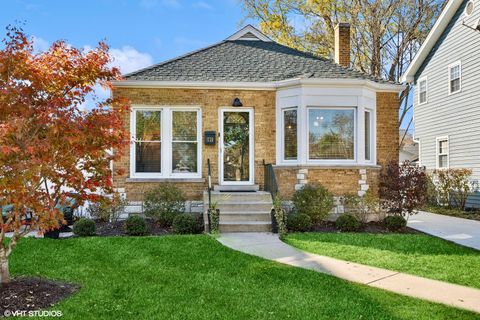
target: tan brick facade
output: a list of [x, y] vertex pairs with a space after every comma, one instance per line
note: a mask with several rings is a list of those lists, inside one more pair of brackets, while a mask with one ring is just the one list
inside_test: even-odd
[[[113, 95], [129, 98], [132, 104], [173, 106], [177, 105], [186, 106], [202, 106], [202, 132], [212, 130], [218, 132], [218, 116], [220, 107], [230, 107], [234, 98], [239, 97], [244, 106], [253, 108], [255, 125], [254, 131], [255, 137], [255, 183], [263, 185], [263, 160], [269, 163], [275, 162], [275, 91], [246, 90], [174, 89], [150, 88], [116, 88]], [[114, 183], [117, 188], [125, 188], [128, 200], [133, 201], [141, 201], [145, 190], [153, 187], [157, 183], [143, 182], [125, 182], [129, 175], [129, 148], [127, 148], [121, 160], [114, 164], [115, 168], [121, 168], [125, 170], [125, 176], [115, 176]], [[212, 183], [218, 183], [218, 145], [212, 146], [202, 145], [202, 175], [205, 179], [207, 175], [207, 159], [211, 160], [212, 176]], [[206, 179], [203, 183], [195, 182], [174, 182], [177, 186], [183, 190], [189, 199], [201, 199], [207, 184]], [[128, 129], [130, 124], [128, 115], [125, 115], [125, 125]]]
[[[175, 106], [202, 106], [202, 136], [204, 131], [219, 131], [218, 124], [219, 109], [223, 107], [230, 107], [235, 96], [240, 98], [244, 106], [254, 108], [255, 134], [255, 183], [263, 187], [263, 159], [268, 163], [275, 163], [276, 150], [275, 127], [275, 106], [276, 92], [272, 90], [231, 90], [209, 89], [173, 89], [151, 88], [115, 88], [114, 94], [129, 98], [133, 104]], [[378, 187], [379, 168], [360, 168], [355, 167], [343, 168], [323, 168], [315, 167], [301, 168], [297, 167], [293, 168], [277, 167], [275, 171], [282, 198], [287, 200], [294, 193], [296, 185], [305, 180], [313, 184], [321, 184], [328, 188], [334, 195], [354, 194], [363, 189], [362, 181], [376, 192]], [[398, 94], [393, 92], [377, 93], [377, 160], [379, 165], [383, 165], [392, 160], [398, 160]], [[190, 200], [200, 200], [207, 185], [207, 159], [211, 160], [212, 176], [212, 184], [218, 184], [218, 144], [214, 146], [202, 146], [202, 175], [204, 179], [202, 182], [174, 182]], [[121, 176], [114, 176], [114, 183], [116, 187], [125, 189], [129, 201], [142, 201], [144, 192], [158, 184], [157, 182], [129, 182], [129, 150], [128, 146], [121, 160], [114, 163], [115, 169], [122, 168], [126, 173]], [[129, 116], [125, 115], [125, 127], [129, 129], [130, 121]], [[299, 170], [308, 169], [303, 180]]]

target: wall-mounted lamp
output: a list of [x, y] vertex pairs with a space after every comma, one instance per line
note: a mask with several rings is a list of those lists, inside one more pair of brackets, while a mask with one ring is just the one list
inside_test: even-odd
[[240, 99], [238, 97], [234, 99], [232, 103], [232, 106], [235, 107], [242, 107], [243, 105]]

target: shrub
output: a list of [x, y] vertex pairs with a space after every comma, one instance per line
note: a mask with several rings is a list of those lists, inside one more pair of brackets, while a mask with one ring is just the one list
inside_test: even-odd
[[281, 201], [280, 196], [276, 195], [273, 201], [273, 211], [275, 219], [278, 229], [279, 236], [282, 237], [286, 235], [287, 233], [287, 228], [286, 221], [287, 219], [285, 210], [283, 209], [281, 205]]
[[287, 222], [287, 226], [289, 230], [294, 231], [303, 232], [310, 231], [312, 227], [312, 222], [310, 216], [306, 214], [302, 214], [296, 213], [294, 214], [289, 216]]
[[305, 185], [302, 189], [298, 190], [294, 193], [292, 201], [295, 209], [298, 214], [305, 214], [309, 216], [313, 222], [317, 223], [326, 218], [330, 213], [334, 206], [334, 202], [332, 194], [328, 190], [322, 186]]
[[450, 207], [455, 205], [464, 211], [467, 199], [470, 193], [476, 189], [469, 179], [473, 171], [469, 169], [459, 169], [438, 169], [433, 171], [432, 179], [437, 197], [441, 205]]
[[363, 223], [367, 223], [372, 214], [378, 216], [381, 214], [380, 202], [378, 198], [369, 190], [361, 197], [357, 195], [348, 195], [344, 196], [343, 203], [344, 204], [345, 212], [352, 215], [356, 218]]
[[197, 229], [197, 222], [195, 218], [195, 217], [190, 214], [180, 214], [175, 217], [173, 221], [172, 228], [172, 229], [175, 234], [192, 234], [196, 233]]
[[348, 214], [338, 217], [335, 223], [337, 228], [342, 231], [345, 232], [349, 232], [358, 230], [361, 227], [361, 223], [355, 216]]
[[100, 221], [105, 222], [110, 222], [114, 223], [117, 222], [121, 214], [124, 213], [125, 208], [128, 204], [128, 201], [118, 193], [114, 193], [111, 198], [104, 198], [95, 203], [90, 204], [87, 210], [91, 217]]
[[181, 190], [174, 186], [169, 184], [163, 184], [145, 193], [144, 198], [144, 211], [145, 215], [154, 218], [159, 225], [163, 227], [171, 227], [174, 219], [178, 215], [184, 212], [185, 208], [185, 198], [182, 193]]
[[392, 216], [387, 216], [384, 220], [384, 224], [386, 228], [392, 231], [397, 231], [402, 229], [406, 227], [407, 223], [406, 219], [403, 217], [399, 215], [394, 215]]
[[125, 224], [124, 226], [126, 234], [132, 236], [142, 236], [148, 234], [148, 230], [147, 225], [145, 219], [137, 215], [132, 215], [125, 220]]
[[90, 219], [85, 218], [81, 218], [73, 224], [73, 233], [78, 236], [82, 237], [91, 236], [95, 235], [96, 230], [96, 226], [94, 221]]
[[421, 208], [426, 203], [427, 177], [423, 169], [419, 168], [418, 166], [410, 165], [407, 161], [400, 165], [395, 161], [391, 161], [381, 173], [380, 182], [380, 195], [383, 205], [388, 213], [396, 215], [408, 215]]

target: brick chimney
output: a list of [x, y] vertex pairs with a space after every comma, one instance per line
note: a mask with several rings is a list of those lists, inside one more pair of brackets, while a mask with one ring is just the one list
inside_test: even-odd
[[335, 30], [335, 62], [347, 68], [351, 67], [350, 66], [350, 57], [351, 53], [350, 38], [350, 23], [338, 23], [335, 27], [334, 32]]

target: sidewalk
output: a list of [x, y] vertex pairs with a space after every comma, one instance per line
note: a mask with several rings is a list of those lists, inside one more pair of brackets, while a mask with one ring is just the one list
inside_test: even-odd
[[426, 212], [420, 212], [417, 214], [410, 216], [408, 223], [409, 227], [434, 236], [457, 243], [461, 245], [473, 248], [480, 250], [480, 221], [471, 220]]
[[270, 233], [222, 233], [218, 240], [224, 245], [235, 250], [285, 264], [328, 274], [346, 280], [382, 289], [400, 294], [474, 311], [480, 313], [480, 290], [476, 289], [406, 274], [379, 268], [373, 267], [308, 253], [295, 248], [279, 240], [277, 235]]

